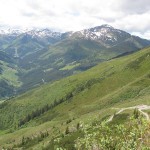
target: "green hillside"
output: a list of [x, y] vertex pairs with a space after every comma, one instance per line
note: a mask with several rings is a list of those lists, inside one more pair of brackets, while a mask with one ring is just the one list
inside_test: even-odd
[[11, 58], [5, 53], [1, 51], [0, 52], [0, 98], [4, 98], [9, 97], [13, 95], [14, 95], [14, 93], [15, 89], [19, 87], [21, 85], [21, 81], [20, 83], [17, 73], [18, 73], [18, 68], [15, 64], [13, 59]]
[[47, 47], [37, 52], [31, 53], [28, 55], [19, 60], [19, 67], [25, 70], [26, 71], [21, 74], [21, 79], [24, 83], [21, 89], [21, 90], [26, 91], [26, 89], [31, 88], [36, 85], [42, 84], [42, 80], [43, 78], [45, 82], [51, 82], [73, 74], [75, 74], [79, 72], [84, 71], [100, 63], [122, 55], [126, 55], [137, 51], [149, 45], [147, 40], [146, 42], [146, 39], [144, 44], [144, 40], [136, 37], [131, 37], [125, 40], [119, 42], [115, 45], [110, 47], [105, 46], [100, 42], [95, 40], [87, 39], [80, 37], [78, 34], [76, 35], [73, 34], [72, 36], [62, 40], [61, 41]]
[[17, 88], [17, 94], [25, 92], [36, 87], [38, 87], [44, 83], [53, 82], [59, 80], [68, 76], [76, 74], [91, 68], [102, 62], [107, 61], [114, 58], [127, 55], [133, 53], [142, 49], [150, 45], [150, 41], [139, 37], [134, 36], [126, 32], [112, 27], [108, 25], [99, 26], [74, 32], [73, 31], [64, 33], [54, 32], [48, 29], [21, 31], [20, 32], [16, 31], [10, 32], [10, 34], [0, 34], [0, 48], [9, 55], [10, 58], [15, 59], [15, 63], [18, 67], [16, 76], [17, 75], [22, 84], [18, 90]]
[[[102, 119], [103, 121], [116, 112], [116, 108], [119, 109], [139, 105], [150, 105], [150, 48], [147, 48], [131, 55], [115, 59], [102, 63], [91, 69], [82, 73], [62, 79], [50, 84], [44, 84], [38, 88], [30, 91], [9, 101], [6, 101], [0, 104], [0, 147], [24, 147], [24, 149], [29, 149], [31, 148], [36, 149], [49, 148], [50, 146], [54, 149], [59, 146], [67, 149], [71, 148], [76, 149], [72, 147], [79, 136], [82, 143], [82, 138], [86, 135], [81, 131], [76, 130], [77, 125], [82, 121], [86, 124], [94, 123], [95, 119], [99, 125]], [[115, 117], [117, 122], [113, 124], [121, 123], [125, 124], [129, 118], [128, 118], [134, 111], [126, 111]], [[60, 139], [60, 143], [52, 140], [57, 138]], [[132, 128], [127, 128], [127, 130], [132, 130]], [[89, 126], [88, 131], [91, 130]], [[109, 127], [111, 128], [111, 123]], [[63, 136], [64, 138], [59, 138]]]

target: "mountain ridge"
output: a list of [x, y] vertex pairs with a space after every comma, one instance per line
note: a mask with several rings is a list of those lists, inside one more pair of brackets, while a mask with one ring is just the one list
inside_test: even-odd
[[[0, 147], [4, 146], [6, 148], [21, 148], [21, 147], [37, 149], [48, 147], [55, 150], [56, 146], [68, 149], [74, 148], [75, 142], [80, 135], [76, 129], [77, 124], [83, 125], [86, 123], [98, 126], [97, 125], [102, 121], [106, 120], [114, 114], [115, 114], [113, 119], [110, 123], [110, 128], [112, 124], [118, 125], [126, 123], [127, 125], [132, 122], [128, 120], [134, 112], [126, 110], [126, 111], [116, 115], [116, 111], [114, 108], [122, 109], [123, 108], [146, 105], [150, 106], [150, 73], [149, 69], [150, 65], [150, 47], [134, 53], [134, 54], [104, 62], [84, 72], [51, 83], [47, 83], [39, 87], [3, 103], [0, 106], [0, 124], [1, 130]], [[42, 139], [40, 143], [37, 139], [37, 135], [42, 135], [39, 133], [45, 133], [45, 132], [50, 134]], [[22, 142], [25, 137], [31, 139], [25, 143]], [[59, 136], [60, 141], [67, 140], [63, 142], [65, 143], [55, 141]], [[90, 129], [92, 136], [94, 131]], [[73, 139], [74, 134], [78, 134]], [[150, 115], [149, 110], [146, 114]], [[55, 142], [51, 143], [54, 139]]]
[[[54, 31], [51, 29], [47, 28], [39, 29], [41, 28], [27, 29], [15, 29], [11, 28], [5, 29], [0, 29], [0, 35], [14, 35], [18, 36], [22, 34], [28, 34], [34, 36], [39, 36], [40, 38], [40, 35], [44, 37], [45, 36], [58, 37], [63, 39], [64, 35], [67, 34], [69, 35], [67, 36], [70, 36], [75, 33], [79, 32], [83, 34], [89, 31], [94, 32], [95, 32], [95, 37], [96, 35], [99, 39], [100, 37], [100, 35], [105, 35], [103, 34], [107, 32], [106, 29], [113, 30], [119, 32], [123, 32], [127, 34], [127, 35], [131, 34], [125, 31], [118, 29], [115, 28], [107, 24], [103, 24], [103, 25], [93, 27], [80, 30], [74, 31], [70, 31], [62, 32]], [[101, 33], [97, 31], [100, 31], [100, 29], [101, 31]], [[102, 31], [101, 29], [102, 29], [103, 29]], [[114, 40], [116, 40], [115, 38]]]
[[54, 32], [47, 29], [26, 30], [25, 33], [20, 33], [18, 30], [16, 36], [14, 36], [15, 31], [12, 31], [13, 35], [9, 34], [4, 35], [0, 35], [0, 48], [16, 61], [15, 62], [18, 67], [18, 74], [17, 74], [21, 81], [22, 85], [18, 91], [25, 91], [29, 89], [43, 84], [43, 81], [48, 82], [52, 82], [73, 74], [75, 74], [86, 70], [104, 61], [107, 61], [114, 58], [133, 53], [141, 49], [150, 45], [150, 41], [133, 36], [126, 32], [112, 27], [108, 25], [99, 26], [75, 32], [68, 32], [64, 33]]

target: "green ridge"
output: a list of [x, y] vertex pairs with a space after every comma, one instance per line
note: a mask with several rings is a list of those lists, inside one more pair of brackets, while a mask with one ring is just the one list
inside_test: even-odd
[[[146, 105], [150, 105], [150, 48], [146, 48], [134, 54], [102, 63], [85, 72], [62, 79], [51, 84], [45, 84], [38, 88], [30, 91], [9, 101], [5, 101], [4, 103], [0, 104], [0, 128], [2, 129], [0, 139], [0, 145], [11, 146], [15, 144], [20, 143], [23, 136], [28, 137], [38, 135], [42, 132], [46, 133], [48, 130], [49, 136], [45, 136], [41, 141], [35, 138], [30, 144], [27, 148], [39, 149], [43, 146], [48, 144], [52, 137], [59, 135], [65, 132], [67, 126], [73, 130], [76, 126], [78, 122], [82, 121], [86, 123], [92, 123], [96, 117], [99, 121], [104, 118], [108, 118], [108, 117], [116, 112], [115, 108], [119, 108], [132, 106], [145, 104]], [[28, 115], [32, 115], [33, 111], [40, 112], [39, 116], [33, 117], [27, 121], [20, 128], [18, 126], [19, 121], [25, 119]], [[47, 105], [49, 106], [54, 105], [48, 110], [41, 112], [41, 109]], [[131, 114], [129, 111], [127, 116]], [[123, 114], [126, 120], [126, 115]]]

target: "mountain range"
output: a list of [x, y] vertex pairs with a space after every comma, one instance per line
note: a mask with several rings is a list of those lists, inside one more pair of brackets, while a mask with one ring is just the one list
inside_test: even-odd
[[150, 51], [150, 47], [148, 47], [132, 54], [125, 56], [102, 62], [88, 70], [59, 80], [52, 83], [47, 83], [40, 86], [25, 93], [5, 101], [0, 104], [0, 149], [17, 149], [50, 150], [62, 149], [71, 150], [80, 150], [85, 149], [89, 150], [96, 149], [122, 149], [123, 146], [128, 149], [149, 149], [150, 145], [149, 131], [150, 101]]
[[142, 150], [150, 148], [150, 68], [150, 41], [130, 34], [126, 32], [112, 27], [108, 25], [103, 25], [79, 31], [73, 31], [64, 33], [54, 32], [48, 29], [20, 30], [0, 30], [0, 149], [5, 150], [99, 150], [116, 150], [127, 149]]
[[[0, 49], [3, 54], [8, 58], [10, 58], [10, 62], [4, 62], [7, 60], [1, 60], [2, 63], [1, 66], [6, 65], [5, 69], [1, 70], [1, 74], [5, 74], [10, 66], [13, 65], [14, 73], [11, 73], [14, 81], [10, 81], [10, 78], [7, 78], [7, 84], [14, 90], [1, 97], [7, 97], [14, 94], [26, 91], [33, 88], [37, 87], [48, 82], [52, 82], [68, 76], [74, 74], [84, 71], [102, 62], [133, 53], [141, 49], [150, 45], [150, 41], [130, 34], [126, 32], [112, 27], [108, 25], [102, 25], [96, 27], [79, 31], [73, 32], [74, 31], [64, 33], [54, 32], [48, 29], [19, 30], [0, 30]], [[6, 80], [2, 76], [2, 79]]]

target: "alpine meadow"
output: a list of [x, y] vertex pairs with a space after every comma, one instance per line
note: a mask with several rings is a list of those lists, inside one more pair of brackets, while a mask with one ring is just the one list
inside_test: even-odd
[[[0, 150], [150, 150], [150, 26], [148, 17], [150, 16], [150, 2], [147, 0], [140, 0], [133, 2], [126, 0], [114, 0], [106, 1], [102, 0], [84, 1], [62, 0], [62, 2], [55, 0], [45, 0], [31, 1], [25, 0], [13, 2], [10, 0], [0, 0], [0, 104]], [[9, 9], [10, 13], [5, 11]]]

